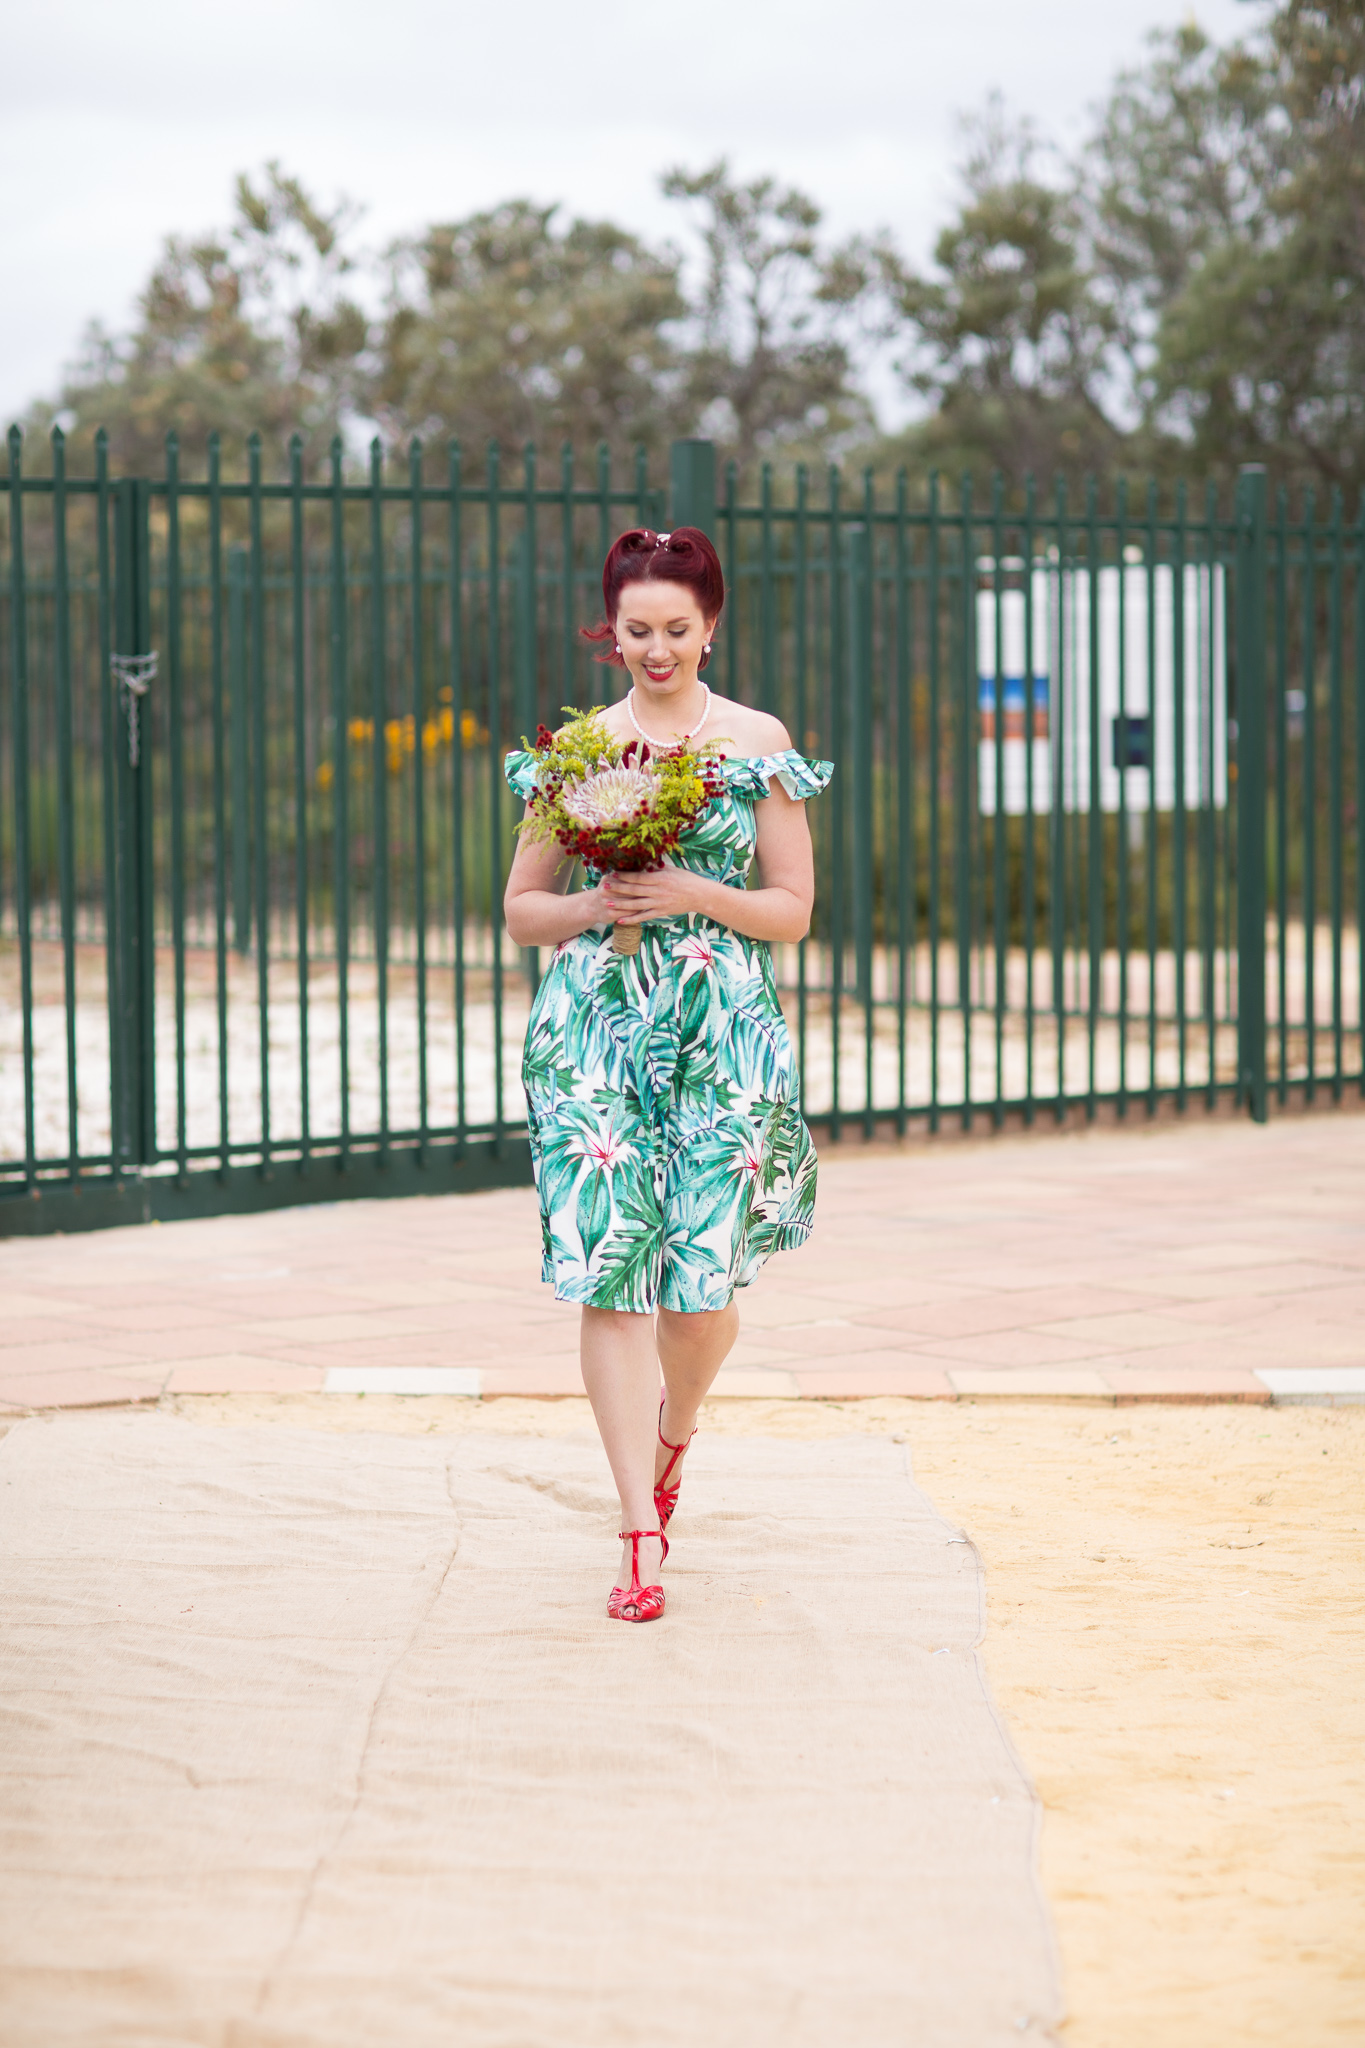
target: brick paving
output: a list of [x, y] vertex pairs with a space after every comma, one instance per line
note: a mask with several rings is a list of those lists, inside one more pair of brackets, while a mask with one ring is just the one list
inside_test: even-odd
[[[886, 1394], [938, 1399], [1012, 1397], [1126, 1402], [1295, 1398], [1279, 1375], [1302, 1373], [1311, 1399], [1365, 1399], [1365, 1116], [1350, 1112], [1285, 1118], [1264, 1128], [1221, 1120], [824, 1151], [816, 1234], [805, 1250], [776, 1259], [741, 1300], [744, 1333], [716, 1388], [719, 1394], [844, 1399]], [[322, 1391], [331, 1369], [464, 1368], [484, 1395], [579, 1395], [576, 1310], [557, 1305], [538, 1279], [538, 1224], [531, 1190], [477, 1196], [355, 1203], [57, 1238], [0, 1241], [0, 1411], [126, 1403], [185, 1393]]]

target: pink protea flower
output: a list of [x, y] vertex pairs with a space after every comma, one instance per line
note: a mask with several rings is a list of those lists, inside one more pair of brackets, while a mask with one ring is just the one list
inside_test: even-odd
[[625, 766], [604, 769], [578, 780], [566, 783], [561, 792], [562, 807], [585, 826], [599, 827], [624, 823], [642, 811], [654, 811], [658, 787], [656, 779], [648, 770]]

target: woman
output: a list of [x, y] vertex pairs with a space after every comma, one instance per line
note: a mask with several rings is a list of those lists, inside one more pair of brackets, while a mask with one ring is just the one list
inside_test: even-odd
[[[797, 942], [809, 929], [814, 865], [803, 800], [825, 787], [832, 767], [802, 760], [778, 718], [711, 694], [702, 677], [725, 598], [721, 564], [708, 538], [694, 527], [670, 534], [631, 530], [613, 544], [603, 569], [604, 623], [584, 636], [611, 645], [601, 658], [625, 670], [631, 687], [603, 716], [613, 736], [663, 751], [686, 742], [724, 752], [724, 790], [680, 843], [675, 860], [655, 872], [588, 876], [583, 889], [566, 894], [573, 863], [554, 845], [521, 843], [504, 896], [507, 928], [518, 945], [556, 948], [530, 1017], [523, 1070], [544, 1237], [543, 1275], [560, 1299], [582, 1304], [581, 1370], [620, 1496], [625, 1551], [607, 1612], [626, 1621], [654, 1620], [665, 1608], [659, 1570], [697, 1410], [739, 1334], [734, 1289], [748, 1284], [771, 1253], [801, 1244], [811, 1231], [816, 1157], [798, 1109], [799, 1081], [764, 941]], [[513, 790], [529, 795], [536, 767], [529, 754], [512, 753], [506, 769]], [[610, 927], [618, 921], [645, 927], [638, 954], [613, 952]], [[745, 888], [755, 857], [759, 886]]]

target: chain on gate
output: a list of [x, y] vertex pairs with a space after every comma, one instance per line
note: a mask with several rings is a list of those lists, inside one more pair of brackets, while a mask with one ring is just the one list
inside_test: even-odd
[[136, 768], [140, 760], [140, 704], [156, 677], [158, 668], [158, 653], [154, 651], [144, 655], [110, 655], [111, 672], [115, 690], [120, 695], [128, 726], [128, 760], [130, 766]]

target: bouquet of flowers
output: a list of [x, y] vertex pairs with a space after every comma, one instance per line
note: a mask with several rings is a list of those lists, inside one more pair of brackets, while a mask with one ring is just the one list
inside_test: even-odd
[[[655, 753], [640, 740], [623, 745], [610, 734], [597, 711], [582, 713], [569, 710], [567, 723], [555, 732], [540, 724], [534, 744], [525, 744], [537, 763], [536, 786], [519, 829], [535, 842], [554, 842], [599, 873], [655, 870], [723, 789], [720, 765], [725, 755], [698, 752], [687, 745]], [[613, 950], [631, 955], [639, 949], [642, 926], [618, 923], [613, 928]]]

